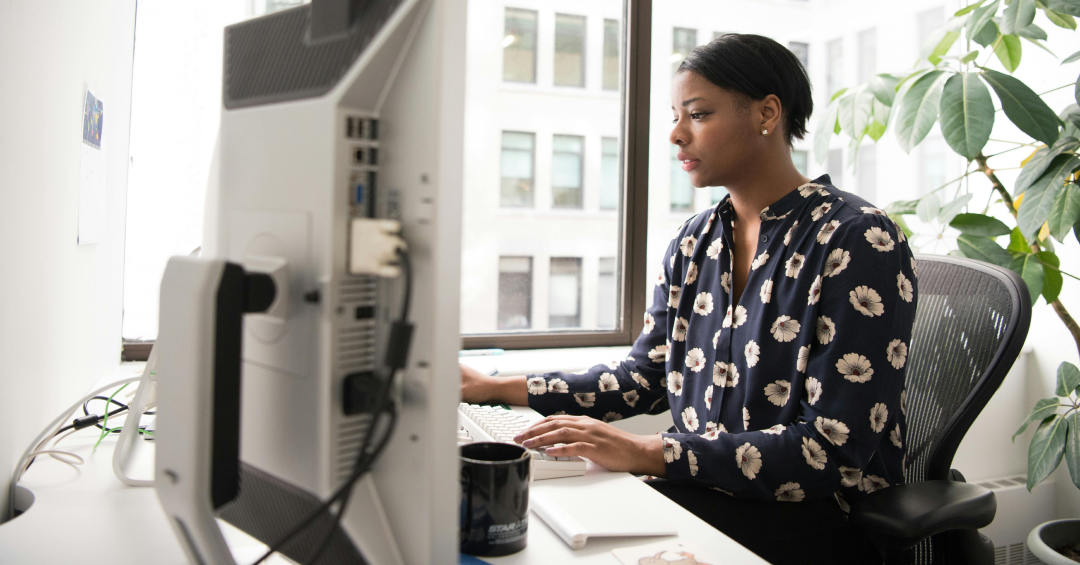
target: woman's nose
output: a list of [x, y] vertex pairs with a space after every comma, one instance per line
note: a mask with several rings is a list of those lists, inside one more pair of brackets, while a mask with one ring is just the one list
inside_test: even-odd
[[685, 145], [687, 141], [686, 131], [682, 124], [683, 123], [680, 119], [672, 128], [669, 138], [672, 144], [680, 146]]

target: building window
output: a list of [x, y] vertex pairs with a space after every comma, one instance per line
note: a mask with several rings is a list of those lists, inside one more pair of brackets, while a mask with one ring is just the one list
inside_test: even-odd
[[501, 184], [500, 205], [504, 207], [532, 207], [534, 203], [534, 177], [533, 172], [535, 137], [534, 133], [514, 132], [503, 131], [502, 135], [501, 158]]
[[671, 145], [671, 190], [670, 199], [672, 212], [685, 212], [693, 210], [694, 187], [690, 184], [688, 173], [681, 170], [681, 161], [679, 161], [677, 155], [679, 151], [679, 147], [675, 145]]
[[789, 48], [796, 56], [801, 63], [805, 70], [809, 73], [809, 44], [804, 42], [790, 42], [788, 45]]
[[916, 148], [918, 161], [919, 177], [919, 197], [923, 196], [940, 187], [946, 182], [947, 166], [947, 147], [942, 137], [929, 137]]
[[585, 87], [585, 69], [584, 60], [586, 33], [586, 18], [582, 16], [555, 14], [555, 21], [554, 85], [559, 86]]
[[676, 73], [680, 64], [697, 45], [696, 30], [677, 27], [673, 29], [673, 49], [671, 57], [672, 69], [672, 75]]
[[617, 302], [618, 296], [616, 282], [615, 261], [614, 257], [601, 257], [598, 262], [597, 297], [597, 327], [604, 329], [616, 328], [616, 323]]
[[615, 210], [618, 206], [620, 181], [619, 168], [619, 146], [617, 138], [603, 137], [602, 141], [601, 170], [601, 180], [599, 198], [599, 207], [603, 210]]
[[604, 40], [602, 74], [602, 88], [605, 90], [619, 90], [620, 68], [619, 56], [620, 48], [619, 42], [620, 26], [619, 20], [604, 19]]
[[808, 152], [803, 150], [793, 150], [791, 153], [792, 161], [798, 171], [805, 176], [809, 176], [808, 169], [808, 163], [809, 159]]
[[552, 206], [558, 208], [582, 208], [583, 150], [584, 138], [580, 136], [562, 135], [554, 135], [552, 149]]
[[857, 157], [857, 187], [859, 196], [877, 206], [876, 189], [877, 180], [876, 163], [876, 152], [877, 146], [873, 144], [860, 147]]
[[843, 159], [842, 150], [838, 148], [829, 150], [826, 162], [826, 171], [830, 178], [833, 185], [839, 187], [843, 180]]
[[825, 96], [832, 98], [833, 94], [842, 88], [844, 82], [843, 73], [844, 69], [843, 64], [843, 48], [842, 39], [838, 38], [827, 42], [826, 47], [827, 62], [826, 63], [826, 83], [828, 90]]
[[560, 258], [552, 257], [550, 265], [549, 288], [549, 302], [548, 307], [550, 328], [568, 328], [581, 327], [581, 258]]
[[531, 328], [532, 290], [532, 257], [499, 257], [498, 307], [498, 330], [519, 330]]
[[874, 28], [862, 31], [857, 34], [858, 56], [858, 71], [857, 82], [860, 84], [870, 79], [876, 73], [876, 61], [877, 57], [876, 48], [876, 31]]
[[509, 82], [536, 83], [536, 55], [537, 15], [536, 11], [511, 8], [507, 8], [505, 14], [505, 30], [503, 42], [503, 80]]
[[716, 187], [710, 187], [710, 201], [712, 205], [714, 205], [721, 201], [728, 193], [725, 187], [721, 186]]

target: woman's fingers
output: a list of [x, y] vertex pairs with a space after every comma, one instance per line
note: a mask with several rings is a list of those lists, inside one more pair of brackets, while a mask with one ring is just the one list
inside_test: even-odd
[[552, 431], [562, 426], [567, 426], [582, 429], [586, 426], [582, 421], [587, 418], [574, 416], [550, 416], [538, 422], [516, 436], [514, 440], [520, 443], [526, 440]]
[[589, 441], [592, 435], [586, 430], [568, 426], [563, 426], [522, 441], [522, 446], [528, 448], [535, 448], [548, 446], [556, 444], [568, 444], [580, 441]]
[[594, 454], [596, 450], [596, 445], [591, 443], [578, 441], [574, 443], [560, 446], [547, 448], [546, 452], [550, 455], [558, 457], [567, 457], [576, 456], [580, 457], [591, 458], [590, 455]]

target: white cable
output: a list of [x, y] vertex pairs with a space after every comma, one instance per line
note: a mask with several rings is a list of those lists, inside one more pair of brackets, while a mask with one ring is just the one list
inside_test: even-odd
[[15, 467], [18, 471], [12, 478], [9, 488], [8, 516], [14, 515], [15, 489], [18, 482], [21, 478], [32, 457], [32, 453], [39, 449], [44, 442], [56, 433], [66, 419], [87, 401], [104, 392], [122, 385], [139, 381], [142, 376], [123, 379], [109, 384], [98, 389], [83, 397], [63, 412], [38, 434], [24, 453]]
[[124, 466], [133, 446], [133, 443], [138, 436], [139, 425], [142, 415], [146, 410], [151, 391], [156, 380], [153, 376], [153, 370], [156, 364], [158, 347], [156, 343], [151, 349], [133, 401], [129, 406], [128, 417], [122, 429], [113, 453], [112, 466], [114, 474], [118, 480], [130, 486], [141, 487], [149, 487], [155, 485], [153, 480], [134, 479], [124, 473]]

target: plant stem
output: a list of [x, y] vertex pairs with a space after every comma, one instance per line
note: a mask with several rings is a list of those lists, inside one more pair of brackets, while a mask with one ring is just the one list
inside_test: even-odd
[[1077, 83], [1073, 82], [1044, 92], [1037, 95], [1040, 96], [1040, 97], [1045, 94], [1066, 88], [1073, 86]]
[[1035, 147], [1037, 144], [1018, 142], [1010, 140], [1006, 140], [996, 139], [991, 138], [987, 141], [989, 141], [1014, 144], [1020, 146], [1030, 146]]
[[[991, 182], [993, 189], [999, 193], [1006, 204], [1011, 214], [1016, 218], [1018, 213], [1012, 197], [997, 177], [994, 170], [986, 164], [987, 157], [980, 152], [975, 158], [983, 172]], [[1080, 352], [1080, 326], [1061, 302], [1060, 297], [1049, 303], [1070, 332], [1076, 343], [1078, 352]], [[1033, 253], [1037, 253], [1042, 251], [1041, 247], [1036, 241], [1030, 244]]]

